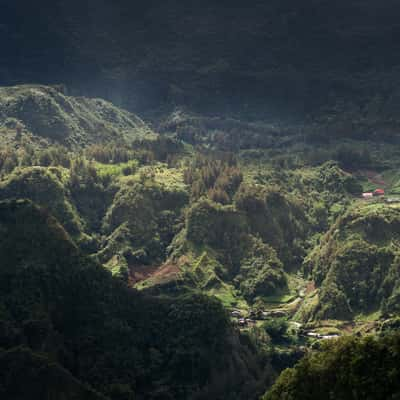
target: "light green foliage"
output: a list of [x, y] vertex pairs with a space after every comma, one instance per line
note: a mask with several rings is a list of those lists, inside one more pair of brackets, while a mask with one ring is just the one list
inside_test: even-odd
[[254, 240], [251, 249], [241, 263], [239, 274], [235, 277], [235, 281], [244, 297], [249, 300], [253, 300], [259, 296], [269, 296], [281, 291], [286, 288], [287, 284], [285, 275], [283, 271], [283, 265], [277, 257], [276, 252], [269, 246], [264, 244], [259, 240]]
[[341, 170], [336, 163], [331, 162], [327, 162], [320, 167], [318, 177], [317, 176], [316, 188], [319, 190], [323, 190], [331, 192], [336, 194], [347, 193], [355, 195], [359, 195], [362, 191], [362, 187], [352, 175]]
[[314, 249], [304, 262], [304, 268], [313, 278], [320, 287], [319, 301], [314, 310], [314, 317], [318, 319], [335, 318], [347, 319], [360, 312], [369, 312], [375, 308], [385, 308], [388, 300], [394, 296], [398, 286], [397, 257], [399, 245], [400, 212], [396, 208], [383, 204], [361, 204], [355, 206], [337, 221], [330, 230], [321, 240], [321, 244]]
[[286, 277], [283, 272], [282, 265], [272, 248], [250, 234], [246, 225], [244, 216], [232, 206], [224, 206], [203, 198], [196, 203], [188, 210], [185, 229], [171, 245], [172, 258], [176, 263], [183, 256], [188, 259], [181, 268], [184, 275], [183, 279], [190, 284], [215, 295], [231, 305], [238, 302], [238, 294], [252, 303], [258, 296], [271, 296], [286, 287]]
[[22, 135], [33, 134], [48, 141], [54, 141], [75, 148], [97, 142], [111, 142], [129, 143], [134, 140], [146, 138], [155, 138], [156, 136], [140, 118], [126, 111], [119, 109], [110, 103], [99, 99], [76, 98], [67, 96], [55, 88], [36, 85], [23, 85], [6, 88], [0, 88], [0, 119], [13, 118], [20, 124]]
[[113, 164], [105, 164], [97, 163], [94, 165], [100, 178], [105, 179], [110, 181], [117, 178], [121, 176], [125, 176], [132, 175], [137, 171], [138, 166], [138, 162], [135, 160], [131, 160], [123, 163]]

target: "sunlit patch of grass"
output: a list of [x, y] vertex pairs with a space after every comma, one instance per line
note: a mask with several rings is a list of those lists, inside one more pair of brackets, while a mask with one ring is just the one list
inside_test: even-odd
[[138, 160], [131, 160], [125, 163], [111, 164], [103, 164], [98, 162], [94, 163], [96, 170], [98, 175], [103, 178], [107, 177], [112, 178], [117, 178], [121, 176], [126, 176], [133, 175], [137, 171], [138, 165]]
[[208, 295], [214, 296], [218, 298], [226, 308], [230, 308], [234, 307], [243, 310], [247, 310], [249, 307], [245, 300], [236, 294], [236, 290], [231, 286], [227, 284], [223, 283], [219, 288], [215, 288], [208, 291], [207, 292]]
[[268, 304], [286, 304], [291, 302], [295, 300], [297, 296], [293, 293], [283, 293], [278, 295], [268, 296], [262, 297], [263, 302], [267, 303]]
[[175, 190], [186, 190], [187, 188], [186, 184], [184, 183], [183, 172], [182, 170], [175, 168], [170, 168], [159, 166], [161, 167], [156, 168], [155, 173], [155, 182], [163, 185], [167, 188]]
[[380, 319], [382, 314], [380, 310], [378, 310], [368, 313], [364, 313], [357, 315], [354, 319], [355, 321], [360, 322], [365, 322], [376, 321]]

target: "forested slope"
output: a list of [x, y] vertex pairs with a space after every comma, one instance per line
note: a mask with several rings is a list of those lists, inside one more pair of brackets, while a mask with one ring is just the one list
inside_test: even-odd
[[[10, 372], [18, 373], [24, 359], [27, 385], [39, 393], [60, 393], [80, 399], [93, 392], [80, 387], [77, 381], [55, 364], [49, 364], [45, 357], [69, 370], [76, 378], [112, 399], [131, 398], [207, 398], [207, 393], [215, 393], [214, 398], [223, 398], [219, 393], [240, 393], [247, 398], [246, 391], [257, 390], [257, 381], [262, 375], [262, 370], [265, 366], [251, 347], [241, 344], [229, 324], [226, 312], [215, 300], [201, 296], [188, 296], [172, 300], [148, 298], [127, 287], [100, 266], [84, 257], [55, 219], [29, 202], [21, 201], [0, 202], [0, 227], [3, 238], [0, 245], [1, 265], [1, 347], [11, 351], [1, 353], [1, 361], [9, 370], [2, 369], [4, 378], [1, 389], [8, 398], [31, 398], [27, 392], [16, 389], [15, 375]], [[243, 367], [246, 362], [260, 363], [258, 371], [251, 372]], [[37, 364], [43, 364], [42, 376], [34, 377]], [[225, 370], [223, 383], [215, 375], [218, 370]], [[237, 385], [227, 387], [227, 382], [236, 381]], [[26, 346], [24, 350], [15, 346]]]
[[[153, 398], [220, 398], [255, 399], [266, 391], [280, 370], [292, 366], [308, 350], [317, 348], [326, 337], [397, 330], [398, 318], [398, 234], [399, 154], [393, 146], [382, 142], [377, 146], [366, 140], [311, 142], [291, 130], [281, 131], [281, 127], [177, 113], [162, 125], [162, 133], [156, 133], [135, 116], [101, 100], [66, 96], [62, 88], [27, 85], [1, 89], [1, 132], [5, 140], [0, 144], [1, 258], [2, 350], [5, 362], [20, 370], [20, 361], [26, 359], [29, 388], [43, 394], [63, 391], [78, 396], [105, 396], [110, 399]], [[60, 376], [59, 387], [34, 382], [36, 365], [42, 365], [46, 374]], [[363, 199], [360, 193], [384, 187], [387, 196]], [[15, 393], [15, 376], [7, 375], [3, 393]], [[234, 147], [236, 138], [244, 136], [240, 146]], [[24, 111], [27, 103], [35, 106]]]

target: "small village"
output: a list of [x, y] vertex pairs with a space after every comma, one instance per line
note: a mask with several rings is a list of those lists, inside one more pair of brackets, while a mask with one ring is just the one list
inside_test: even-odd
[[362, 199], [367, 201], [376, 200], [380, 200], [390, 204], [400, 203], [400, 197], [394, 197], [396, 196], [388, 197], [386, 195], [385, 190], [381, 188], [378, 188], [373, 191], [367, 192], [363, 192], [361, 197]]
[[[246, 316], [244, 312], [240, 310], [232, 310], [230, 315], [233, 322], [240, 330], [246, 330], [256, 326], [261, 322], [273, 318], [288, 318], [289, 314], [283, 310], [256, 311], [252, 310], [249, 311]], [[322, 334], [305, 328], [301, 323], [292, 321], [288, 323], [296, 330], [298, 335], [306, 338], [320, 340], [329, 340], [339, 338], [340, 334]]]

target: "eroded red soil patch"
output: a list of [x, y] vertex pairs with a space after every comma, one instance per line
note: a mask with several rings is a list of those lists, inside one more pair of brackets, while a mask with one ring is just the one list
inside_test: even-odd
[[309, 294], [313, 292], [314, 290], [315, 292], [316, 287], [314, 282], [312, 281], [308, 283], [306, 287], [306, 294]]
[[131, 284], [135, 284], [139, 282], [143, 281], [152, 276], [159, 267], [160, 266], [156, 266], [142, 265], [143, 266], [138, 266], [130, 267], [130, 274], [129, 279]]
[[130, 281], [132, 285], [134, 285], [145, 280], [152, 279], [158, 281], [164, 281], [174, 279], [178, 275], [180, 271], [178, 266], [174, 264], [165, 264], [160, 266], [135, 266], [130, 268]]

